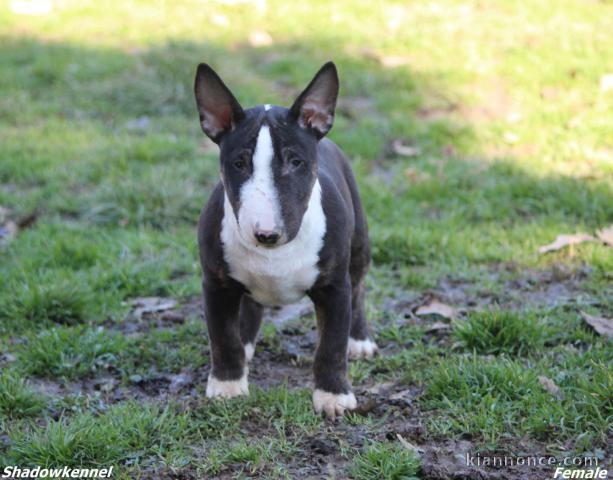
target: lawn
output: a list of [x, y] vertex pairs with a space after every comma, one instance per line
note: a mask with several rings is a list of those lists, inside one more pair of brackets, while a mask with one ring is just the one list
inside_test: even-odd
[[[609, 318], [613, 315], [613, 249], [598, 239], [540, 254], [537, 250], [562, 234], [586, 233], [593, 236], [613, 223], [613, 4], [606, 1], [559, 0], [395, 2], [339, 1], [83, 2], [64, 0], [40, 16], [14, 13], [20, 2], [2, 2], [0, 14], [0, 466], [114, 466], [114, 479], [280, 478], [427, 479], [463, 478], [552, 479], [552, 471], [542, 467], [477, 468], [463, 462], [462, 455], [542, 455], [595, 457], [605, 466], [613, 457], [613, 350], [609, 339], [590, 328], [585, 315]], [[266, 103], [289, 105], [321, 65], [332, 58], [340, 71], [341, 89], [335, 124], [329, 135], [352, 159], [369, 222], [374, 261], [368, 279], [367, 308], [381, 354], [374, 360], [351, 362], [350, 375], [360, 407], [334, 424], [313, 414], [310, 397], [312, 356], [317, 338], [310, 306], [268, 312], [251, 368], [251, 396], [217, 403], [205, 399], [208, 358], [207, 334], [200, 307], [200, 275], [195, 228], [199, 212], [218, 178], [217, 149], [200, 131], [192, 88], [196, 65], [204, 60], [218, 71], [244, 106]], [[438, 314], [423, 311], [439, 303]], [[150, 306], [149, 296], [164, 304]]]

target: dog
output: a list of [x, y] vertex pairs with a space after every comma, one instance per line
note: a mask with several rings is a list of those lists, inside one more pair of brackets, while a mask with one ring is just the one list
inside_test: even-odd
[[210, 343], [211, 367], [206, 389], [208, 398], [227, 398], [248, 394], [248, 363], [253, 357], [257, 333], [261, 323], [263, 307], [294, 303], [307, 296], [314, 302], [319, 336], [314, 362], [314, 380], [313, 403], [315, 411], [332, 419], [358, 406], [346, 374], [348, 358], [370, 358], [378, 351], [367, 326], [364, 302], [364, 279], [370, 263], [370, 248], [367, 223], [354, 177], [348, 160], [338, 146], [324, 136], [332, 129], [339, 88], [339, 79], [335, 63], [327, 62], [318, 72], [289, 109], [266, 104], [245, 110], [214, 70], [206, 64], [198, 65], [194, 88], [201, 129], [220, 149], [220, 178], [200, 216], [198, 231], [199, 254], [203, 273], [204, 311]]

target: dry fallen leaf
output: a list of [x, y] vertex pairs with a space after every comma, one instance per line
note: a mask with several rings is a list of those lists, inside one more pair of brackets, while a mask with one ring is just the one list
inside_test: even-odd
[[457, 317], [458, 313], [456, 309], [450, 306], [440, 302], [434, 300], [429, 303], [418, 308], [415, 313], [418, 315], [429, 315], [434, 314], [439, 315], [446, 318], [452, 319]]
[[610, 246], [613, 246], [613, 225], [610, 226], [601, 230], [596, 231], [596, 237], [606, 244]]
[[143, 315], [156, 312], [160, 312], [174, 308], [178, 303], [173, 299], [158, 297], [143, 297], [141, 298], [136, 298], [130, 301], [133, 308], [132, 316], [136, 318], [141, 318]]
[[560, 399], [561, 399], [563, 395], [560, 389], [553, 380], [545, 376], [539, 376], [538, 379], [539, 382], [547, 392]]
[[387, 390], [395, 386], [397, 382], [393, 382], [389, 381], [390, 382], [384, 382], [376, 384], [366, 390], [366, 392], [373, 394], [378, 394], [382, 392], [383, 390]]
[[392, 148], [394, 152], [398, 155], [402, 156], [411, 157], [417, 156], [421, 153], [421, 149], [418, 147], [403, 144], [402, 141], [397, 139], [392, 142]]
[[405, 439], [401, 435], [397, 433], [396, 436], [399, 441], [404, 448], [408, 450], [410, 450], [417, 454], [424, 451], [423, 450], [409, 442]]
[[435, 322], [427, 327], [426, 332], [427, 333], [432, 333], [439, 332], [443, 333], [451, 330], [451, 325], [448, 324], [443, 322]]
[[541, 254], [556, 251], [568, 246], [577, 244], [588, 241], [592, 241], [595, 239], [593, 237], [587, 234], [583, 233], [570, 234], [572, 235], [564, 234], [558, 235], [555, 240], [551, 243], [547, 245], [542, 246], [537, 250]]
[[580, 313], [585, 322], [590, 325], [593, 330], [600, 335], [608, 337], [609, 339], [613, 338], [613, 319], [612, 319], [588, 314], [582, 311]]
[[411, 396], [412, 392], [410, 389], [406, 389], [390, 395], [389, 399], [392, 400], [399, 400], [412, 397]]
[[377, 401], [373, 398], [369, 398], [365, 401], [360, 403], [356, 409], [355, 408], [354, 412], [360, 415], [365, 416], [377, 407]]

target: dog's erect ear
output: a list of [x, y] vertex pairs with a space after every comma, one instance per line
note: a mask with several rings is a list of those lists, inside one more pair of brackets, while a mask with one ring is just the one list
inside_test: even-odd
[[201, 127], [205, 134], [218, 144], [225, 133], [233, 129], [244, 117], [243, 109], [228, 88], [211, 67], [206, 64], [202, 63], [198, 65], [194, 88], [195, 96], [200, 118]]
[[339, 81], [337, 71], [333, 62], [326, 62], [318, 72], [307, 87], [296, 100], [290, 110], [290, 114], [291, 118], [295, 119], [301, 127], [312, 130], [318, 138], [322, 138], [332, 128], [336, 103], [339, 89]]

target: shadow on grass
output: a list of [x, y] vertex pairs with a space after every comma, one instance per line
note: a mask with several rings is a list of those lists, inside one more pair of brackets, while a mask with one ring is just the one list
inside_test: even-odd
[[[533, 175], [512, 158], [492, 159], [468, 154], [480, 150], [478, 137], [470, 123], [443, 115], [423, 118], [429, 107], [444, 111], [456, 93], [444, 90], [434, 74], [412, 72], [408, 67], [389, 69], [362, 52], [353, 52], [339, 37], [318, 38], [312, 43], [281, 43], [262, 50], [241, 44], [228, 47], [214, 43], [172, 42], [141, 51], [94, 48], [24, 38], [4, 37], [0, 51], [0, 87], [5, 94], [0, 103], [3, 145], [0, 167], [0, 203], [20, 214], [40, 211], [39, 224], [71, 225], [65, 233], [62, 227], [45, 228], [67, 238], [48, 255], [40, 255], [46, 240], [37, 237], [37, 227], [23, 234], [30, 237], [11, 246], [0, 284], [8, 292], [22, 288], [15, 278], [37, 278], [50, 266], [58, 269], [57, 279], [64, 281], [66, 245], [72, 243], [74, 229], [104, 238], [95, 242], [98, 255], [85, 255], [88, 265], [70, 261], [70, 271], [115, 261], [103, 244], [120, 243], [115, 250], [153, 240], [146, 236], [130, 240], [116, 238], [117, 232], [160, 231], [162, 237], [176, 235], [182, 247], [188, 243], [200, 209], [218, 178], [215, 148], [200, 131], [191, 86], [196, 64], [204, 60], [214, 66], [245, 106], [267, 102], [288, 105], [322, 63], [332, 57], [340, 69], [342, 88], [335, 126], [330, 135], [352, 158], [369, 219], [375, 263], [405, 266], [440, 266], [447, 270], [475, 264], [527, 260], [542, 243], [563, 232], [601, 227], [613, 219], [613, 195], [607, 182], [587, 181], [571, 177]], [[131, 288], [123, 274], [110, 280], [127, 295], [151, 294], [164, 278]], [[419, 149], [419, 154], [408, 158], [395, 153], [389, 146], [398, 139]], [[594, 245], [593, 264], [597, 270], [607, 271], [607, 259]], [[152, 275], [173, 275], [170, 268], [152, 270]], [[191, 273], [194, 267], [181, 260], [181, 270]], [[123, 270], [139, 271], [137, 265], [128, 261]]]
[[[470, 123], [437, 114], [435, 120], [423, 118], [435, 98], [443, 112], [455, 93], [441, 90], [435, 74], [416, 73], [405, 67], [389, 69], [362, 52], [350, 53], [342, 38], [317, 38], [314, 43], [286, 43], [259, 50], [242, 44], [229, 47], [213, 43], [174, 42], [135, 52], [44, 42], [34, 38], [4, 38], [0, 50], [2, 78], [0, 84], [6, 95], [0, 105], [4, 141], [0, 174], [0, 203], [24, 212], [37, 208], [45, 215], [57, 214], [93, 225], [166, 228], [195, 224], [199, 209], [218, 176], [214, 148], [206, 142], [199, 129], [191, 90], [196, 63], [206, 61], [214, 66], [246, 106], [266, 102], [289, 104], [322, 62], [333, 57], [341, 73], [342, 88], [336, 123], [331, 136], [353, 160], [370, 220], [376, 261], [423, 265], [434, 260], [498, 261], [513, 254], [513, 248], [499, 245], [552, 234], [563, 228], [594, 229], [613, 219], [613, 195], [607, 182], [586, 181], [571, 177], [533, 175], [512, 158], [490, 159], [466, 154], [479, 150], [479, 141]], [[411, 158], [400, 157], [389, 147], [395, 138], [419, 148], [419, 155]]]

